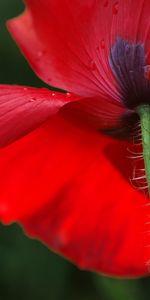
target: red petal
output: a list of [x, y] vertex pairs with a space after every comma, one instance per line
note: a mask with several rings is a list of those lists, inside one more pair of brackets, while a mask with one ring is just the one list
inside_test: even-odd
[[[88, 0], [64, 0], [25, 0], [28, 5], [28, 10], [21, 16], [13, 20], [9, 23], [9, 28], [18, 44], [38, 75], [45, 81], [50, 84], [71, 91], [80, 95], [88, 96], [101, 94], [101, 96], [110, 95], [115, 99], [119, 97], [115, 81], [112, 74], [109, 64], [109, 60], [110, 48], [118, 36], [119, 37], [135, 42], [144, 42], [149, 55], [149, 51], [150, 29], [150, 20], [149, 16], [150, 8], [150, 4], [149, 0], [139, 0], [138, 2], [133, 0], [117, 0], [102, 1]], [[138, 12], [136, 13], [138, 7]]]
[[69, 94], [55, 93], [47, 89], [30, 88], [18, 86], [6, 85], [0, 85], [0, 147], [4, 146], [14, 141], [37, 127], [42, 123], [48, 119], [51, 115], [56, 114], [61, 107], [70, 101], [79, 99], [79, 97]]
[[101, 39], [100, 28], [100, 19], [97, 14], [101, 5], [97, 2], [92, 0], [80, 1], [63, 1], [58, 0], [46, 1], [41, 0], [37, 1], [29, 0], [27, 1], [29, 9], [21, 16], [9, 22], [9, 29], [20, 47], [35, 71], [43, 80], [51, 85], [67, 90], [71, 91], [83, 96], [106, 95], [106, 92], [115, 98], [119, 97], [115, 85], [115, 81], [112, 74], [104, 53], [99, 54], [98, 47]]
[[114, 99], [109, 98], [106, 103], [106, 99], [101, 97], [92, 97], [90, 98], [85, 98], [81, 99], [78, 101], [71, 102], [64, 106], [60, 111], [65, 117], [73, 122], [73, 121], [81, 126], [87, 127], [87, 125], [94, 129], [99, 130], [110, 129], [119, 127], [121, 125], [122, 117], [124, 117], [127, 112], [132, 112], [128, 110], [120, 103], [114, 101]]
[[3, 221], [8, 222], [15, 220], [20, 221], [29, 235], [39, 238], [51, 248], [66, 256], [81, 267], [109, 274], [124, 276], [137, 276], [149, 273], [146, 264], [150, 258], [149, 247], [149, 225], [144, 225], [147, 221], [150, 207], [146, 205], [146, 200], [142, 194], [132, 188], [128, 181], [132, 173], [132, 163], [127, 157], [127, 144], [122, 142], [89, 132], [73, 126], [59, 117], [53, 117], [48, 123], [12, 145], [1, 150], [0, 161], [1, 177], [0, 200], [0, 213]]

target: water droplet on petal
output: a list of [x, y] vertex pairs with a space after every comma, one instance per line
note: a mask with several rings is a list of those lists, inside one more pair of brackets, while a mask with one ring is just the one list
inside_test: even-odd
[[96, 69], [96, 65], [94, 61], [92, 60], [90, 63], [90, 70], [95, 71]]
[[67, 97], [70, 97], [71, 95], [72, 94], [68, 92], [66, 93]]
[[44, 50], [39, 50], [37, 53], [37, 57], [40, 58], [44, 55], [46, 51]]
[[36, 101], [36, 98], [35, 97], [31, 97], [29, 101], [32, 102]]
[[26, 91], [29, 89], [26, 87], [24, 87], [23, 90]]
[[100, 46], [103, 50], [105, 47], [105, 42], [103, 38], [100, 42]]
[[116, 4], [113, 5], [113, 14], [117, 14], [118, 13], [118, 9], [119, 5], [118, 1], [114, 3]]
[[53, 98], [55, 95], [54, 91], [52, 94]]

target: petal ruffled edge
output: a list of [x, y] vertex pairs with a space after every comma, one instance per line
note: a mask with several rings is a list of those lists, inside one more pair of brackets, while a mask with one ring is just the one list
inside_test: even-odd
[[0, 147], [5, 146], [13, 142], [33, 130], [39, 126], [44, 122], [51, 116], [57, 113], [61, 107], [71, 101], [75, 101], [79, 99], [79, 97], [72, 94], [66, 93], [62, 93], [54, 92], [44, 88], [37, 88], [20, 86], [10, 85], [0, 85]]
[[59, 116], [55, 116], [44, 125], [12, 145], [1, 150], [0, 161], [1, 176], [0, 203], [0, 211], [1, 219], [6, 223], [17, 221], [21, 223], [28, 234], [41, 240], [54, 250], [70, 259], [82, 268], [113, 275], [134, 277], [148, 274], [147, 264], [149, 260], [149, 238], [148, 231], [149, 225], [145, 225], [148, 220], [149, 209], [148, 202], [142, 194], [134, 189], [128, 182], [133, 166], [127, 156], [127, 143], [111, 139], [75, 126]]

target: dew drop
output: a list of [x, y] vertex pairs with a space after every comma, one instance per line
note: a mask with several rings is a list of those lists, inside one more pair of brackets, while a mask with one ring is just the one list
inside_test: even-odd
[[32, 102], [36, 101], [36, 98], [35, 97], [31, 97], [30, 100], [30, 102]]
[[103, 38], [100, 42], [100, 46], [103, 50], [105, 47], [105, 42]]
[[44, 55], [45, 51], [46, 50], [39, 50], [37, 53], [38, 58], [40, 58]]
[[119, 7], [118, 1], [114, 3], [116, 4], [113, 5], [113, 14], [115, 14], [115, 16], [118, 12], [118, 5]]
[[96, 69], [96, 65], [94, 61], [92, 60], [90, 63], [90, 70], [95, 71]]
[[53, 98], [55, 95], [54, 91], [52, 94]]
[[66, 93], [67, 97], [70, 97], [71, 95], [72, 94], [68, 92]]
[[26, 87], [24, 87], [23, 90], [26, 91], [29, 89]]

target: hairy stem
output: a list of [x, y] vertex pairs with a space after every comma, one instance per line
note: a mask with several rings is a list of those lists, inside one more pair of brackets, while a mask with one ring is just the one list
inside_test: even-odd
[[139, 114], [141, 123], [141, 128], [143, 147], [143, 152], [145, 168], [145, 172], [148, 186], [149, 195], [150, 197], [150, 105], [142, 105], [137, 108], [137, 113]]

